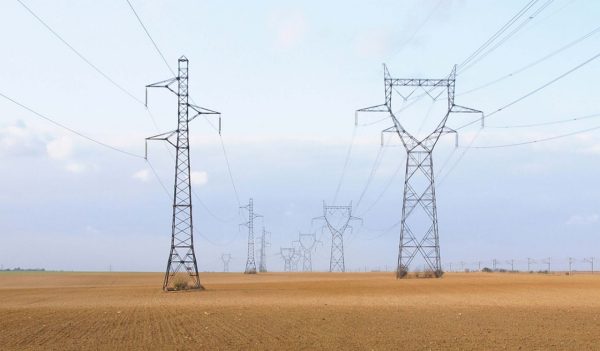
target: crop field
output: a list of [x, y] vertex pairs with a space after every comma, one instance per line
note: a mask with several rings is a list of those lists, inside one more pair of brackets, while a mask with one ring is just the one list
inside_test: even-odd
[[563, 275], [480, 273], [448, 273], [441, 279], [419, 279], [395, 280], [391, 273], [269, 273], [250, 276], [236, 273], [202, 273], [205, 292], [161, 292], [162, 273], [43, 273], [0, 273], [0, 350], [219, 350], [234, 349], [277, 350], [288, 349], [443, 350], [600, 350], [600, 275], [583, 274]]

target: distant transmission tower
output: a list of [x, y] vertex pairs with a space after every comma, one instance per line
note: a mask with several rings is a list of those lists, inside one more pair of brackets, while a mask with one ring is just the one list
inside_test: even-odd
[[511, 272], [514, 272], [514, 261], [516, 260], [512, 259], [511, 260], [507, 260], [506, 263], [511, 265]]
[[248, 246], [246, 267], [244, 274], [256, 274], [255, 252], [254, 229], [254, 220], [259, 217], [262, 217], [262, 215], [256, 214], [254, 211], [253, 199], [251, 197], [247, 206], [240, 207], [248, 210], [249, 220], [241, 225], [248, 227]]
[[348, 229], [352, 230], [350, 223], [351, 221], [356, 220], [363, 221], [360, 218], [352, 216], [352, 203], [348, 206], [327, 206], [323, 201], [323, 216], [314, 218], [313, 220], [324, 220], [326, 226], [330, 232], [332, 238], [330, 262], [330, 272], [345, 272], [344, 243], [344, 234]]
[[231, 254], [222, 254], [221, 257], [221, 259], [224, 265], [223, 272], [229, 272], [229, 264], [231, 260]]
[[298, 272], [299, 270], [299, 264], [301, 259], [303, 259], [303, 251], [300, 243], [299, 240], [294, 240], [296, 241], [292, 241], [292, 247], [294, 250], [294, 254], [292, 260], [292, 271], [294, 272]]
[[[178, 61], [178, 76], [173, 78], [152, 84], [146, 86], [146, 106], [147, 104], [147, 88], [166, 88], [178, 96], [178, 121], [177, 130], [153, 136], [146, 139], [146, 159], [147, 157], [147, 140], [159, 140], [166, 141], [176, 148], [175, 173], [175, 180], [173, 200], [171, 246], [163, 286], [163, 290], [167, 291], [185, 288], [190, 289], [203, 289], [199, 277], [196, 256], [194, 251], [192, 209], [190, 174], [189, 134], [188, 123], [200, 115], [207, 114], [219, 115], [219, 134], [220, 132], [220, 113], [188, 103], [188, 59], [183, 55]], [[189, 109], [193, 110], [194, 115], [190, 118]], [[172, 87], [176, 84], [177, 88]]]
[[305, 272], [312, 272], [312, 252], [315, 248], [315, 247], [318, 242], [316, 238], [316, 234], [314, 233], [309, 234], [301, 233], [299, 235], [299, 242], [302, 249], [302, 256], [303, 260], [302, 271]]
[[[440, 255], [437, 212], [434, 179], [434, 171], [432, 153], [441, 135], [457, 132], [445, 125], [451, 113], [483, 113], [480, 111], [454, 104], [456, 65], [447, 79], [402, 79], [392, 78], [384, 64], [385, 103], [358, 110], [355, 123], [358, 124], [358, 112], [383, 112], [389, 114], [394, 125], [382, 131], [382, 145], [383, 143], [383, 133], [396, 133], [407, 151], [399, 250], [397, 269], [397, 278], [403, 278], [408, 274], [410, 265], [418, 252], [423, 257], [429, 269], [433, 271], [435, 277], [441, 277], [443, 273]], [[392, 98], [393, 92], [409, 86], [413, 91], [422, 89], [434, 99], [436, 98], [430, 93], [437, 88], [444, 89], [447, 93], [448, 108], [444, 116], [432, 133], [420, 140], [407, 131], [396, 117], [392, 107]], [[423, 227], [427, 229], [420, 230], [423, 215], [429, 223]]]
[[259, 268], [259, 272], [263, 273], [267, 272], [266, 249], [268, 247], [270, 247], [270, 232], [266, 231], [264, 227], [262, 229], [262, 235], [260, 238], [260, 251]]
[[591, 265], [591, 273], [594, 273], [594, 257], [589, 257], [591, 258], [584, 258], [584, 262], [592, 264]]
[[284, 272], [291, 272], [292, 270], [292, 261], [296, 251], [294, 248], [280, 248], [280, 254], [284, 261]]
[[527, 258], [527, 265], [528, 269], [527, 267], [528, 272], [531, 272], [531, 265], [532, 263], [536, 263], [536, 261], [535, 260], [531, 258]]
[[569, 271], [569, 275], [573, 274], [572, 273], [572, 265], [574, 261], [575, 263], [575, 259], [573, 257], [569, 257], [568, 259]]
[[551, 257], [547, 257], [549, 258], [543, 260], [542, 262], [546, 264], [547, 264], [547, 272], [550, 273], [551, 271]]

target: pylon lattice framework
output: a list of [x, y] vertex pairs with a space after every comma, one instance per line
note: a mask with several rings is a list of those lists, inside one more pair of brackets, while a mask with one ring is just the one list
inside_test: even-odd
[[[146, 139], [146, 159], [147, 157], [147, 140], [159, 140], [166, 141], [176, 148], [175, 175], [172, 220], [171, 247], [162, 289], [168, 291], [184, 288], [191, 289], [202, 289], [198, 272], [196, 257], [194, 250], [192, 208], [190, 174], [189, 131], [188, 125], [190, 121], [203, 114], [219, 115], [219, 134], [220, 132], [220, 113], [212, 110], [189, 104], [188, 75], [188, 59], [183, 55], [178, 61], [178, 76], [173, 78], [152, 84], [146, 86], [146, 106], [147, 104], [147, 88], [166, 88], [178, 96], [178, 121], [177, 130], [153, 136]], [[196, 113], [191, 117], [189, 117], [189, 108]], [[172, 86], [177, 83], [176, 92]], [[176, 282], [178, 286], [174, 286]]]
[[[330, 232], [332, 240], [331, 244], [330, 267], [329, 272], [345, 272], [344, 240], [344, 234], [348, 229], [352, 230], [350, 223], [351, 221], [356, 220], [362, 221], [360, 218], [352, 216], [352, 203], [348, 206], [328, 206], [323, 201], [323, 216], [312, 219], [315, 220], [324, 220], [326, 226]], [[337, 214], [341, 214], [343, 219], [337, 223], [333, 223], [332, 215]]]
[[254, 220], [259, 217], [263, 216], [258, 214], [254, 213], [254, 207], [253, 200], [251, 197], [247, 206], [240, 207], [248, 210], [248, 221], [240, 225], [248, 227], [248, 241], [247, 258], [246, 267], [244, 273], [247, 274], [256, 274], [255, 248], [254, 227]]
[[221, 259], [224, 265], [223, 272], [229, 272], [229, 264], [231, 260], [231, 254], [223, 254], [221, 255]]
[[302, 258], [303, 262], [302, 271], [305, 272], [312, 272], [312, 253], [315, 249], [316, 245], [318, 242], [316, 238], [316, 233], [299, 233], [299, 238], [298, 243], [299, 241], [302, 251]]
[[284, 261], [284, 272], [291, 272], [292, 270], [292, 261], [295, 254], [295, 248], [291, 248], [287, 247], [289, 248], [280, 248], [280, 254]]
[[[443, 79], [404, 79], [392, 78], [384, 64], [385, 103], [357, 110], [356, 123], [358, 119], [358, 112], [381, 112], [388, 113], [394, 125], [382, 131], [382, 145], [384, 133], [393, 133], [398, 135], [407, 152], [404, 189], [397, 273], [398, 278], [406, 277], [409, 271], [410, 264], [418, 253], [422, 256], [428, 269], [432, 271], [436, 277], [441, 277], [443, 273], [440, 255], [434, 172], [432, 153], [441, 135], [457, 132], [445, 125], [451, 113], [479, 113], [483, 115], [481, 111], [454, 104], [455, 89], [456, 65], [448, 77]], [[438, 88], [444, 88], [447, 92], [447, 111], [433, 132], [419, 140], [405, 129], [392, 110], [392, 95], [399, 87], [411, 87], [415, 89], [423, 89], [430, 97], [435, 98], [429, 93]], [[418, 222], [420, 218], [412, 212], [416, 210], [422, 212], [429, 222], [423, 230], [415, 230], [420, 226]]]
[[271, 234], [270, 232], [266, 231], [266, 230], [263, 226], [262, 230], [262, 234], [260, 238], [260, 249], [259, 268], [259, 272], [263, 273], [268, 271], [267, 270], [267, 264], [266, 255], [267, 257], [266, 251], [267, 247], [270, 247], [270, 242], [269, 238]]

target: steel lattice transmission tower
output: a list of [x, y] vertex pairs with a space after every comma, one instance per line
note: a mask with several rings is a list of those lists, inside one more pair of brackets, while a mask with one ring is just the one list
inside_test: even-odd
[[583, 261], [587, 263], [590, 263], [591, 265], [591, 273], [594, 273], [594, 257], [589, 257], [591, 258], [584, 258]]
[[316, 238], [316, 233], [299, 233], [299, 241], [302, 251], [302, 257], [303, 261], [302, 270], [304, 272], [312, 272], [312, 253], [315, 249], [318, 242]]
[[248, 213], [248, 221], [239, 225], [246, 226], [248, 229], [248, 243], [247, 258], [246, 267], [244, 273], [247, 274], [256, 274], [257, 272], [255, 258], [255, 250], [254, 227], [254, 220], [259, 217], [263, 216], [258, 214], [254, 213], [254, 208], [253, 199], [250, 197], [248, 205], [241, 207], [243, 209], [247, 209]]
[[[358, 112], [380, 112], [389, 114], [393, 123], [392, 126], [382, 131], [382, 145], [384, 133], [394, 133], [399, 137], [407, 152], [399, 250], [397, 269], [397, 278], [402, 278], [407, 275], [411, 263], [418, 253], [423, 257], [429, 270], [433, 271], [435, 277], [441, 277], [443, 273], [440, 256], [433, 160], [432, 153], [441, 135], [457, 132], [445, 125], [451, 113], [478, 113], [483, 115], [481, 111], [454, 104], [455, 89], [456, 65], [447, 78], [439, 79], [404, 79], [392, 78], [384, 64], [385, 103], [357, 110], [355, 123], [358, 123]], [[392, 109], [392, 94], [407, 86], [414, 91], [422, 88], [431, 98], [435, 99], [431, 92], [437, 89], [443, 89], [447, 91], [447, 111], [435, 129], [423, 139], [419, 139], [405, 129]], [[413, 211], [422, 211], [428, 222], [423, 230], [418, 229], [421, 225], [419, 216]], [[407, 97], [401, 96], [406, 101]]]
[[280, 248], [280, 254], [284, 261], [284, 272], [291, 272], [292, 270], [292, 261], [296, 252], [297, 251], [293, 248]]
[[223, 267], [223, 272], [229, 272], [229, 264], [231, 260], [231, 254], [222, 254], [221, 257], [222, 263], [223, 261], [224, 269]]
[[[175, 165], [175, 177], [173, 199], [171, 242], [171, 247], [162, 289], [166, 291], [181, 289], [202, 289], [198, 272], [196, 257], [194, 250], [192, 208], [190, 173], [190, 161], [189, 132], [188, 125], [190, 121], [203, 114], [219, 115], [219, 134], [220, 132], [220, 113], [208, 109], [193, 105], [189, 103], [188, 77], [188, 59], [183, 55], [178, 61], [178, 76], [173, 78], [152, 84], [146, 86], [146, 106], [147, 104], [147, 88], [165, 88], [177, 95], [178, 109], [178, 119], [177, 130], [153, 136], [146, 139], [146, 159], [147, 157], [147, 140], [159, 140], [166, 141], [176, 148]], [[190, 118], [189, 109], [193, 110], [193, 114]]]
[[270, 247], [270, 237], [271, 233], [269, 232], [263, 227], [262, 230], [262, 235], [260, 238], [260, 249], [259, 268], [259, 272], [263, 273], [267, 272], [266, 257], [266, 251], [267, 247]]
[[349, 225], [351, 221], [356, 220], [363, 221], [360, 218], [352, 216], [352, 203], [348, 206], [329, 206], [323, 201], [323, 216], [314, 218], [313, 220], [323, 220], [325, 223], [324, 227], [327, 227], [331, 234], [332, 241], [331, 243], [330, 272], [345, 272], [344, 243], [344, 235], [347, 230], [352, 231], [353, 228]]

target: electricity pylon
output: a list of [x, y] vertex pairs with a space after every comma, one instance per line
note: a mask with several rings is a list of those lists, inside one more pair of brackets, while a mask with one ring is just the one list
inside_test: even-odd
[[527, 265], [528, 269], [527, 267], [528, 272], [531, 272], [531, 269], [530, 268], [532, 263], [536, 263], [536, 261], [535, 260], [531, 258], [527, 258]]
[[292, 271], [294, 272], [298, 272], [299, 268], [299, 263], [302, 258], [303, 260], [303, 251], [300, 244], [299, 240], [294, 240], [296, 241], [292, 241], [292, 247], [294, 250], [294, 254], [292, 258]]
[[303, 264], [302, 271], [305, 272], [312, 272], [312, 253], [315, 249], [316, 245], [319, 241], [317, 241], [316, 237], [316, 233], [312, 233], [308, 234], [304, 233], [299, 233], [299, 241], [302, 251]]
[[594, 257], [589, 257], [591, 258], [584, 258], [584, 262], [592, 264], [591, 265], [591, 273], [594, 273]]
[[516, 260], [512, 259], [511, 260], [507, 260], [506, 263], [511, 265], [511, 272], [514, 272], [514, 261]]
[[270, 245], [270, 237], [271, 233], [269, 232], [263, 227], [262, 230], [262, 235], [260, 238], [260, 249], [259, 268], [259, 272], [263, 273], [267, 272], [266, 257], [266, 248], [271, 246]]
[[362, 219], [352, 216], [352, 203], [348, 206], [329, 206], [323, 201], [323, 216], [314, 218], [312, 220], [323, 220], [325, 223], [324, 228], [325, 226], [330, 230], [332, 240], [329, 272], [345, 272], [344, 241], [344, 235], [348, 229], [352, 232], [353, 228], [349, 225], [351, 221], [357, 220], [362, 222]]
[[247, 260], [244, 274], [256, 274], [255, 250], [254, 231], [254, 220], [259, 217], [262, 217], [262, 215], [256, 214], [254, 211], [253, 199], [250, 197], [248, 205], [239, 208], [248, 210], [248, 221], [240, 225], [248, 227], [248, 239]]
[[284, 261], [284, 272], [291, 272], [292, 270], [292, 262], [293, 258], [297, 251], [293, 248], [280, 248], [280, 254]]
[[576, 261], [575, 260], [573, 257], [568, 257], [569, 271], [569, 275], [573, 274], [572, 273], [572, 263]]
[[[171, 247], [162, 289], [166, 291], [185, 289], [203, 289], [199, 277], [193, 239], [192, 201], [191, 197], [189, 131], [188, 123], [200, 115], [219, 115], [219, 134], [220, 132], [220, 113], [208, 109], [193, 105], [188, 102], [188, 59], [183, 55], [178, 61], [178, 73], [176, 77], [152, 84], [146, 86], [146, 106], [147, 104], [147, 88], [165, 88], [177, 95], [178, 105], [178, 124], [176, 130], [146, 138], [146, 152], [145, 156], [147, 160], [147, 140], [159, 140], [166, 141], [176, 148], [175, 165], [175, 180], [173, 200], [171, 240]], [[193, 116], [189, 117], [189, 109], [193, 110]], [[176, 91], [173, 85], [177, 84]]]
[[541, 262], [547, 264], [547, 272], [550, 273], [551, 271], [551, 257], [549, 257], [545, 259]]
[[229, 264], [231, 260], [231, 254], [222, 254], [221, 257], [221, 259], [224, 265], [223, 272], [229, 272]]
[[[428, 267], [438, 279], [443, 275], [440, 254], [433, 160], [432, 153], [441, 136], [450, 133], [458, 133], [445, 125], [451, 113], [478, 113], [484, 115], [481, 111], [455, 104], [455, 87], [456, 65], [448, 77], [443, 79], [404, 79], [392, 78], [384, 64], [385, 103], [361, 109], [356, 111], [355, 124], [358, 124], [358, 112], [382, 112], [390, 115], [393, 125], [382, 131], [382, 146], [384, 133], [392, 133], [397, 134], [407, 152], [399, 250], [397, 269], [397, 278], [405, 278], [409, 271], [410, 264], [418, 253], [422, 256]], [[399, 90], [406, 87], [414, 90], [421, 89], [433, 99], [438, 98], [430, 93], [434, 90], [440, 88], [447, 91], [447, 111], [435, 129], [423, 139], [419, 139], [407, 131], [397, 117], [392, 109], [392, 96], [394, 91], [400, 94]], [[418, 213], [413, 214], [414, 210], [420, 212], [428, 221], [423, 230], [419, 229], [422, 221]], [[406, 102], [406, 97], [402, 96]]]

